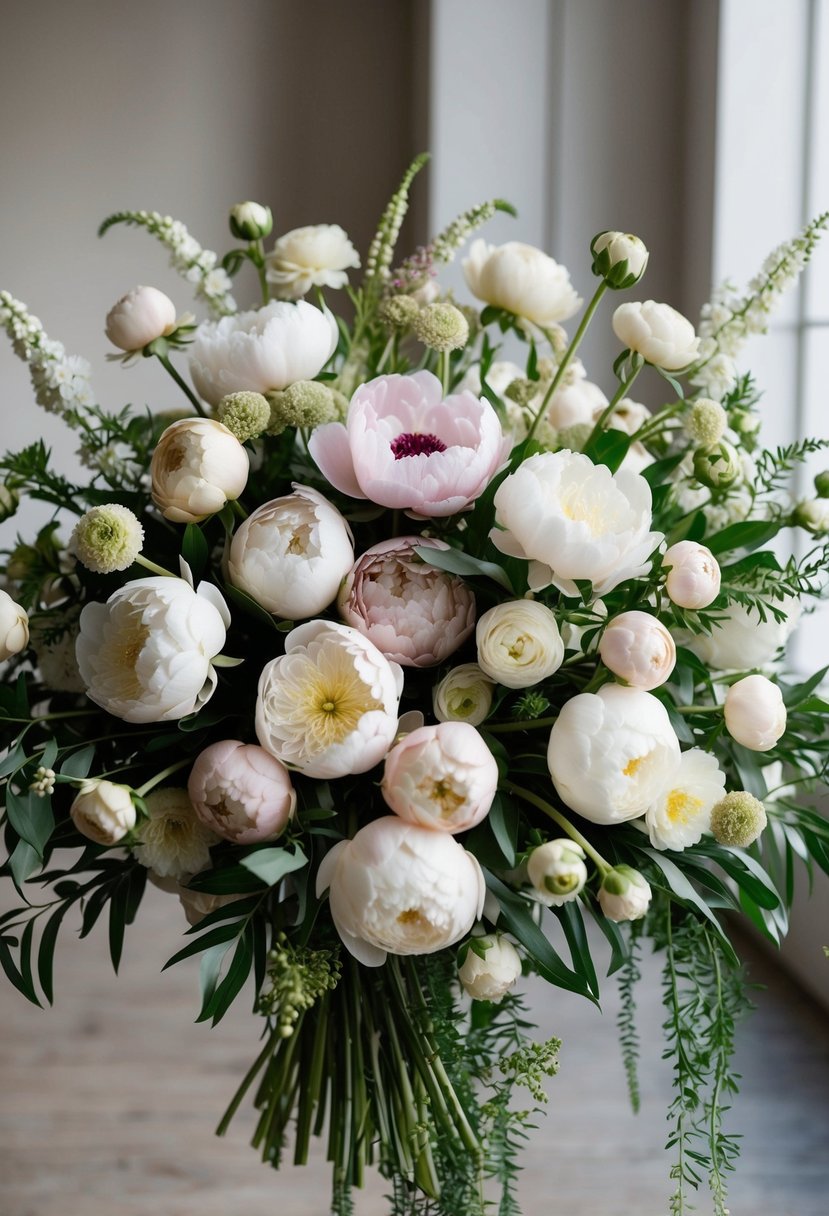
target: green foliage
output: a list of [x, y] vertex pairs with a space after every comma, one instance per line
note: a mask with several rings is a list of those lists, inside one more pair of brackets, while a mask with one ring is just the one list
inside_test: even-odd
[[617, 974], [620, 1000], [620, 1006], [617, 1018], [617, 1027], [631, 1108], [635, 1114], [640, 1111], [640, 1090], [638, 1074], [638, 1063], [640, 1052], [640, 1040], [636, 1023], [636, 987], [641, 979], [640, 962], [642, 921], [631, 922], [629, 929], [630, 948], [629, 952]]

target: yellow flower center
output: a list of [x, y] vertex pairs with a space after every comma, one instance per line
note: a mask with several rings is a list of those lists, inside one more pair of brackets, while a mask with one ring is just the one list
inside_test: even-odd
[[703, 806], [703, 801], [690, 795], [686, 791], [679, 789], [673, 789], [668, 796], [666, 803], [666, 812], [670, 822], [685, 824]]
[[647, 758], [647, 756], [642, 756], [638, 757], [635, 757], [628, 761], [622, 771], [624, 776], [629, 777], [635, 776], [643, 763]]
[[582, 495], [579, 486], [574, 485], [564, 492], [560, 499], [561, 510], [565, 517], [575, 522], [584, 523], [594, 536], [604, 532], [606, 525], [602, 511], [602, 504], [598, 501], [586, 501]]
[[397, 916], [397, 923], [404, 925], [409, 925], [424, 926], [429, 923], [418, 908], [411, 908], [403, 911]]
[[457, 791], [449, 778], [442, 778], [434, 780], [427, 777], [418, 787], [426, 796], [438, 806], [441, 817], [447, 819], [451, 818], [466, 801], [465, 796]]

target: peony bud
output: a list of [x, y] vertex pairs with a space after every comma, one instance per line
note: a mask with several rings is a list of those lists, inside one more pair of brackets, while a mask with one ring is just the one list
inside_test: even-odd
[[7, 592], [0, 590], [0, 662], [25, 649], [29, 641], [29, 622], [27, 613], [20, 605], [15, 602]]
[[296, 797], [287, 769], [264, 749], [255, 745], [246, 745], [237, 740], [225, 740], [209, 746], [197, 756], [188, 783], [188, 794], [199, 819], [220, 836], [237, 844], [248, 845], [275, 838], [283, 832], [295, 810]]
[[768, 751], [775, 745], [786, 729], [787, 714], [780, 689], [763, 675], [754, 674], [739, 680], [728, 688], [724, 704], [725, 723], [730, 735], [739, 743], [753, 751]]
[[607, 668], [632, 687], [649, 691], [666, 682], [674, 668], [676, 660], [676, 647], [670, 632], [657, 618], [649, 613], [634, 610], [620, 614], [611, 620], [604, 630], [599, 647], [600, 657]]
[[151, 460], [152, 497], [166, 519], [180, 523], [198, 522], [221, 510], [227, 502], [237, 499], [245, 487], [249, 471], [249, 457], [239, 440], [219, 421], [203, 418], [187, 418], [173, 423], [161, 435]]
[[20, 500], [20, 496], [18, 490], [12, 485], [7, 483], [0, 486], [0, 522], [4, 522], [15, 514], [19, 506]]
[[545, 842], [530, 853], [527, 864], [527, 871], [529, 879], [535, 889], [537, 899], [548, 906], [559, 906], [578, 897], [587, 880], [587, 870], [584, 863], [585, 853], [582, 847], [568, 838], [562, 838]]
[[687, 609], [700, 609], [709, 606], [720, 593], [721, 575], [719, 564], [708, 548], [696, 542], [684, 540], [669, 547], [663, 558], [663, 568], [667, 570], [666, 591], [670, 600], [679, 607]]
[[713, 807], [711, 814], [711, 831], [718, 843], [730, 847], [747, 847], [758, 838], [767, 825], [767, 817], [763, 803], [747, 791], [732, 791]]
[[490, 810], [498, 785], [498, 769], [494, 757], [475, 727], [463, 722], [446, 722], [431, 726], [424, 726], [409, 733], [391, 749], [386, 758], [381, 791], [386, 802], [402, 819], [435, 830], [457, 833], [468, 830], [483, 820]]
[[643, 302], [630, 302], [620, 305], [613, 314], [612, 325], [615, 334], [626, 347], [639, 354], [648, 362], [667, 371], [679, 371], [694, 362], [698, 355], [699, 342], [692, 325], [684, 316], [666, 304], [648, 300]]
[[141, 350], [155, 340], [172, 332], [176, 324], [176, 314], [175, 305], [164, 293], [153, 287], [138, 286], [121, 298], [108, 313], [105, 328], [106, 337], [117, 347], [126, 352]]
[[232, 234], [238, 239], [248, 241], [260, 240], [270, 234], [273, 224], [272, 214], [269, 207], [250, 201], [235, 204], [231, 209], [229, 216], [229, 224]]
[[138, 519], [130, 509], [118, 504], [108, 504], [92, 508], [84, 514], [75, 526], [70, 541], [69, 548], [86, 568], [96, 573], [105, 574], [127, 570], [141, 552], [144, 538], [144, 530]]
[[498, 1002], [512, 988], [522, 972], [520, 955], [510, 941], [497, 933], [479, 937], [473, 937], [464, 949], [465, 956], [458, 969], [459, 979], [466, 993], [475, 1000]]
[[433, 690], [433, 703], [434, 715], [440, 722], [451, 721], [465, 722], [473, 726], [479, 726], [487, 717], [492, 706], [494, 682], [482, 670], [477, 663], [466, 663], [451, 669], [444, 678]]
[[598, 895], [600, 905], [606, 917], [614, 922], [621, 922], [641, 919], [647, 911], [652, 897], [651, 887], [640, 873], [628, 865], [620, 864], [611, 870], [604, 876]]
[[592, 271], [595, 275], [603, 279], [607, 286], [615, 290], [630, 288], [641, 279], [647, 266], [649, 253], [643, 242], [637, 236], [616, 231], [603, 231], [591, 240], [590, 249], [593, 256]]
[[476, 626], [476, 639], [479, 665], [485, 673], [498, 683], [510, 688], [525, 688], [537, 684], [557, 671], [563, 659], [564, 649], [555, 616], [546, 606], [534, 600], [514, 600], [496, 605], [481, 616]]
[[129, 787], [104, 780], [83, 781], [82, 788], [70, 807], [70, 815], [78, 832], [101, 846], [110, 846], [116, 844], [136, 825], [136, 811]]
[[742, 472], [742, 464], [735, 448], [729, 442], [722, 441], [709, 447], [701, 447], [695, 451], [693, 459], [693, 469], [695, 478], [703, 485], [711, 489], [720, 489], [728, 487], [735, 482]]
[[814, 484], [817, 495], [821, 498], [829, 498], [829, 470], [824, 470], [816, 475], [814, 479]]

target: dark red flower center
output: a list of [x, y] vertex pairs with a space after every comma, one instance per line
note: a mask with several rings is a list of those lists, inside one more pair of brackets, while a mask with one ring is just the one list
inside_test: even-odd
[[411, 456], [423, 454], [430, 455], [436, 452], [442, 452], [446, 450], [446, 444], [433, 434], [429, 433], [402, 433], [391, 442], [391, 450], [396, 460]]

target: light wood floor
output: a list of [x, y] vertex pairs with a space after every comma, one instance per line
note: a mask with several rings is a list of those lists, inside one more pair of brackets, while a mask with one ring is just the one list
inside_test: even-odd
[[[216, 1031], [191, 1024], [197, 1010], [196, 969], [185, 964], [160, 976], [160, 966], [176, 947], [180, 926], [178, 901], [152, 890], [128, 939], [120, 978], [111, 975], [104, 940], [64, 940], [57, 971], [57, 1008], [41, 1013], [9, 990], [2, 990], [0, 1053], [0, 1216], [326, 1216], [328, 1183], [326, 1166], [275, 1173], [260, 1163], [246, 1143], [252, 1120], [245, 1110], [224, 1140], [213, 1138], [213, 1128], [255, 1052], [258, 1023], [241, 1004]], [[541, 986], [533, 992], [539, 1026], [564, 1038], [561, 1073], [551, 1084], [551, 1106], [532, 1141], [522, 1188], [526, 1216], [666, 1216], [669, 1190], [664, 1114], [671, 1081], [661, 1057], [658, 972], [650, 965], [639, 993], [644, 1050], [642, 1114], [629, 1114], [614, 1030], [614, 984], [607, 983], [604, 1017], [583, 1001]], [[770, 987], [756, 996], [759, 1008], [741, 1032], [739, 1059], [744, 1089], [734, 1112], [733, 1127], [745, 1133], [742, 1163], [731, 1189], [732, 1216], [825, 1216], [829, 1209], [829, 1029], [826, 1016], [748, 945], [754, 978]], [[357, 1216], [384, 1216], [383, 1182], [377, 1180], [357, 1201]], [[707, 1197], [701, 1195], [696, 1216], [711, 1213]]]

